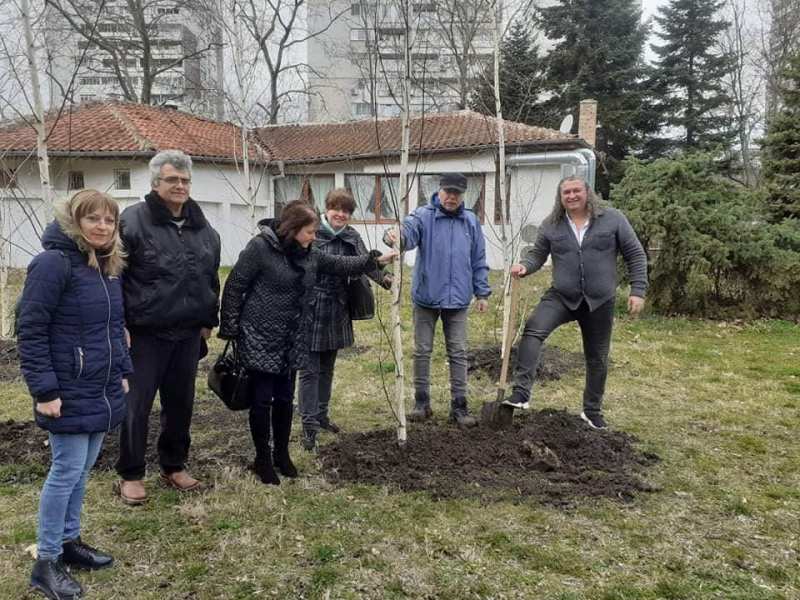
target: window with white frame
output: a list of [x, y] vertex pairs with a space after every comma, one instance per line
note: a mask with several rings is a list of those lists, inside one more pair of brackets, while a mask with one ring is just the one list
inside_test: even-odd
[[367, 41], [367, 30], [360, 28], [355, 28], [350, 30], [350, 41]]
[[[483, 224], [484, 220], [484, 215], [485, 175], [481, 173], [477, 174], [464, 174], [467, 178], [467, 189], [463, 196], [464, 206], [473, 211]], [[433, 195], [439, 191], [439, 182], [441, 174], [423, 174], [418, 176], [418, 206], [423, 206], [429, 203]]]
[[402, 204], [402, 198], [399, 187], [399, 175], [347, 174], [345, 178], [345, 188], [351, 192], [357, 205], [356, 211], [353, 216], [354, 221], [366, 223], [386, 223], [394, 221], [396, 217], [405, 214], [405, 208]]
[[131, 176], [130, 169], [114, 169], [114, 190], [131, 190]]
[[353, 102], [352, 105], [352, 113], [354, 117], [358, 117], [371, 116], [372, 112], [370, 103], [366, 102]]

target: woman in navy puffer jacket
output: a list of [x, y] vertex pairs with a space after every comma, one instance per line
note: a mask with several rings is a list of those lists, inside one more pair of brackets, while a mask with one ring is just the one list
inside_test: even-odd
[[57, 209], [56, 220], [46, 228], [41, 242], [45, 250], [30, 262], [18, 314], [18, 347], [22, 372], [34, 401], [37, 424], [49, 432], [52, 464], [40, 498], [37, 544], [38, 556], [31, 575], [31, 585], [50, 598], [79, 598], [83, 591], [64, 566], [94, 569], [110, 566], [114, 558], [83, 543], [80, 537], [80, 517], [87, 476], [99, 453], [105, 433], [118, 426], [125, 416], [126, 377], [132, 370], [124, 333], [123, 306], [120, 276], [124, 265], [124, 255], [118, 233], [119, 209], [113, 198], [94, 190], [85, 190], [75, 194], [66, 204]]

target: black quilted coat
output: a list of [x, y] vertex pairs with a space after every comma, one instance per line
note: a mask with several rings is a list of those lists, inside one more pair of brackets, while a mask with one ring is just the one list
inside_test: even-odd
[[[314, 292], [315, 311], [310, 350], [317, 352], [323, 352], [340, 349], [351, 346], [354, 341], [353, 325], [350, 315], [347, 297], [347, 286], [348, 278], [322, 272], [318, 274]], [[348, 225], [336, 236], [324, 227], [319, 227], [313, 247], [326, 254], [345, 256], [355, 256], [369, 253], [356, 229]], [[376, 269], [365, 274], [387, 290], [392, 280], [386, 278], [382, 270]]]
[[237, 340], [240, 359], [245, 367], [251, 370], [277, 374], [303, 368], [308, 358], [315, 307], [314, 287], [318, 271], [343, 276], [371, 271], [378, 266], [372, 254], [349, 257], [328, 255], [313, 248], [306, 252], [298, 249], [295, 244], [283, 245], [275, 232], [278, 220], [266, 219], [259, 223], [261, 232], [252, 239], [241, 253], [226, 282], [223, 293], [219, 337]]

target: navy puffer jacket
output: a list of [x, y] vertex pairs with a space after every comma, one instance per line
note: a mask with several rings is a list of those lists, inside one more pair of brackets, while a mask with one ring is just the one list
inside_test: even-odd
[[124, 334], [122, 285], [119, 277], [105, 275], [88, 265], [87, 256], [79, 250], [75, 240], [66, 234], [55, 220], [46, 229], [41, 242], [45, 251], [35, 257], [29, 265], [18, 314], [18, 347], [22, 373], [35, 402], [47, 402], [59, 397], [62, 402], [60, 418], [49, 418], [34, 411], [38, 426], [54, 433], [91, 433], [111, 430], [123, 420], [127, 410], [121, 380], [133, 371]]

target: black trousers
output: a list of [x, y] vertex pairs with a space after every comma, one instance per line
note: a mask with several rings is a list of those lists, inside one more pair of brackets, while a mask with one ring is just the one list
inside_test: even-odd
[[517, 362], [514, 373], [513, 395], [515, 399], [529, 400], [543, 342], [560, 325], [573, 321], [577, 321], [581, 331], [586, 368], [586, 378], [583, 399], [583, 409], [587, 414], [592, 413], [596, 414], [602, 412], [602, 403], [608, 371], [608, 356], [612, 331], [615, 302], [613, 298], [591, 312], [585, 300], [577, 309], [572, 310], [565, 306], [556, 293], [548, 290], [526, 322], [519, 348]]
[[150, 335], [132, 334], [130, 351], [134, 372], [129, 378], [130, 391], [127, 396], [127, 416], [120, 429], [120, 455], [116, 467], [119, 474], [124, 480], [138, 480], [144, 478], [146, 471], [146, 456], [149, 419], [156, 393], [159, 393], [161, 406], [158, 451], [160, 467], [165, 474], [184, 470], [191, 442], [190, 430], [195, 393], [195, 380], [201, 344], [199, 330], [196, 335], [180, 340], [167, 340]]
[[272, 428], [274, 437], [273, 448], [276, 454], [287, 452], [290, 433], [293, 408], [292, 404], [295, 388], [295, 371], [282, 374], [274, 374], [254, 371], [250, 371], [252, 382], [251, 394], [252, 398], [249, 414], [249, 423], [252, 437], [257, 457], [266, 456], [269, 451], [270, 437], [270, 429]]

